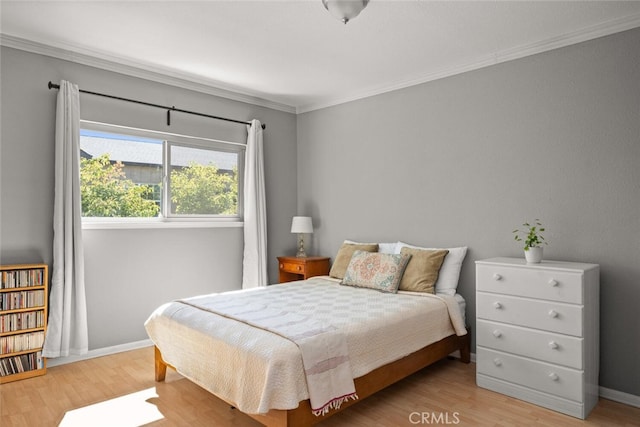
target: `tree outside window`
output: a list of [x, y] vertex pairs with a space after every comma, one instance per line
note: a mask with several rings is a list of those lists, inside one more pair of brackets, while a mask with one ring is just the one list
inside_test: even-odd
[[104, 154], [96, 158], [88, 159], [82, 158], [80, 174], [82, 205], [82, 217], [153, 217], [158, 216], [161, 207], [148, 197], [154, 192], [150, 186], [136, 185], [132, 180], [127, 179], [123, 170], [124, 166], [121, 162], [111, 162], [108, 154]]

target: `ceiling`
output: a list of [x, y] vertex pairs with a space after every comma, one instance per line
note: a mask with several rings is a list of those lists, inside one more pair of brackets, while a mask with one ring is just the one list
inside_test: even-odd
[[359, 16], [345, 25], [334, 18], [325, 10], [320, 0], [256, 1], [95, 1], [23, 1], [2, 0], [0, 4], [2, 44], [79, 61], [93, 58], [132, 75], [141, 70], [156, 76], [170, 76], [173, 82], [181, 81], [232, 92], [266, 105], [287, 111], [304, 112], [467, 71], [640, 26], [640, 1], [410, 1], [372, 0]]

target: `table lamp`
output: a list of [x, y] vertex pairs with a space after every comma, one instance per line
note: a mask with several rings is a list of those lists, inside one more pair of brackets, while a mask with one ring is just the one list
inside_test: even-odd
[[298, 248], [296, 256], [299, 257], [307, 257], [304, 246], [304, 234], [312, 234], [313, 232], [312, 218], [304, 216], [294, 216], [292, 222], [291, 233], [298, 233]]

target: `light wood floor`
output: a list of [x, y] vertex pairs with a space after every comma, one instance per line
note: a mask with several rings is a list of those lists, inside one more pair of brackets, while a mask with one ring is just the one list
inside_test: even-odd
[[[261, 426], [257, 422], [227, 405], [196, 385], [169, 369], [165, 383], [154, 382], [153, 348], [141, 349], [50, 368], [45, 376], [0, 385], [0, 427], [76, 426], [87, 427], [164, 426], [215, 427], [236, 426]], [[483, 426], [640, 426], [640, 409], [602, 399], [587, 420], [583, 421], [478, 388], [475, 384], [475, 364], [464, 364], [456, 360], [443, 360], [364, 400], [320, 424], [321, 427], [351, 427], [437, 425]], [[418, 423], [420, 416], [411, 413], [425, 413], [424, 422]]]

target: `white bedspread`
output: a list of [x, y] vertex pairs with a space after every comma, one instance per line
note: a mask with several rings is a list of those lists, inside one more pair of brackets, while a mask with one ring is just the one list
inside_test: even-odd
[[[247, 413], [265, 413], [272, 409], [295, 409], [299, 402], [309, 398], [300, 352], [294, 343], [276, 334], [176, 301], [160, 306], [144, 324], [149, 335], [160, 350], [166, 363], [175, 367], [181, 374]], [[261, 303], [275, 309], [293, 310], [339, 328], [345, 334], [354, 378], [360, 377], [375, 369], [412, 353], [451, 334], [465, 335], [466, 331], [457, 303], [453, 297], [445, 297], [428, 294], [388, 294], [366, 289], [347, 287], [325, 277], [316, 277], [309, 280], [243, 291], [248, 303]]]
[[[334, 409], [338, 409], [346, 401], [357, 398], [349, 357], [346, 338], [340, 329], [327, 322], [319, 321], [312, 317], [300, 314], [297, 310], [288, 308], [272, 308], [261, 299], [251, 298], [254, 302], [248, 302], [245, 294], [237, 292], [214, 294], [179, 301], [199, 309], [240, 321], [247, 324], [279, 335], [295, 343], [300, 348], [312, 412], [317, 416], [323, 415]], [[289, 297], [287, 307], [295, 307], [298, 301]], [[278, 296], [287, 299], [288, 293], [284, 292]]]

